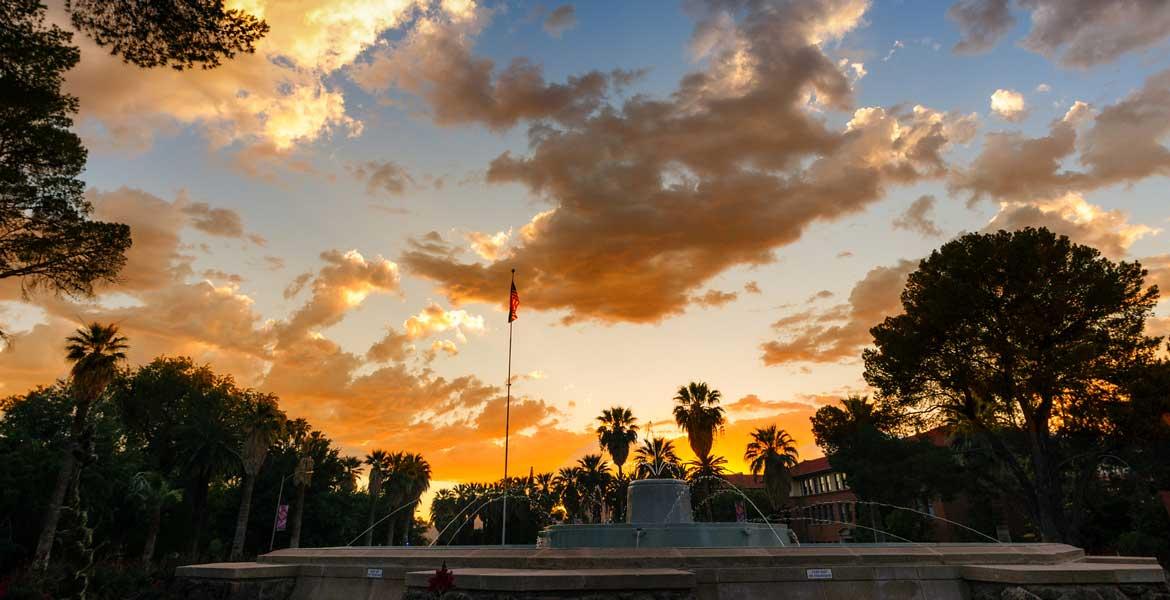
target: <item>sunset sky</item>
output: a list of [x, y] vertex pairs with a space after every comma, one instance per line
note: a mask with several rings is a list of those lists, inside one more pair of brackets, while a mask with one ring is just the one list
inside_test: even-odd
[[[446, 0], [235, 0], [272, 26], [256, 52], [209, 71], [143, 70], [124, 65], [79, 35], [83, 58], [66, 83], [82, 104], [76, 126], [90, 150], [86, 179], [97, 218], [131, 224], [134, 244], [120, 280], [90, 302], [42, 295], [23, 296], [15, 281], [0, 283], [0, 328], [12, 334], [0, 357], [0, 395], [17, 394], [65, 375], [62, 340], [83, 321], [116, 322], [129, 338], [134, 365], [161, 355], [190, 355], [247, 385], [276, 393], [290, 417], [304, 416], [353, 455], [379, 448], [422, 452], [438, 482], [498, 479], [502, 466], [509, 270], [515, 267], [522, 308], [515, 326], [512, 471], [553, 470], [597, 449], [593, 420], [606, 406], [625, 405], [656, 434], [678, 435], [669, 416], [675, 388], [695, 379], [721, 390], [731, 423], [715, 446], [737, 472], [750, 429], [775, 422], [797, 437], [803, 457], [817, 457], [808, 422], [817, 407], [864, 388], [860, 358], [871, 326], [895, 312], [905, 275], [931, 250], [961, 233], [1042, 224], [1117, 259], [1140, 260], [1170, 291], [1170, 213], [1166, 177], [1170, 172], [1170, 4], [1159, 0], [947, 0], [881, 0], [557, 2]], [[1166, 302], [1150, 329], [1170, 330]]]

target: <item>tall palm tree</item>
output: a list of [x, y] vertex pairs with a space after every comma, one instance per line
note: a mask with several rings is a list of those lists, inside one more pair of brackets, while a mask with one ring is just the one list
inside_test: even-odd
[[678, 426], [687, 434], [689, 443], [696, 457], [703, 457], [710, 454], [715, 435], [722, 430], [726, 419], [724, 409], [720, 406], [721, 394], [718, 390], [710, 389], [705, 382], [691, 382], [687, 385], [680, 387], [674, 398], [676, 405], [673, 410], [673, 415]]
[[651, 439], [643, 439], [642, 443], [635, 452], [635, 476], [640, 479], [657, 478], [680, 478], [684, 472], [681, 461], [676, 452], [673, 441], [660, 437], [655, 437]]
[[345, 456], [340, 459], [339, 463], [342, 469], [342, 477], [339, 484], [341, 490], [348, 493], [352, 493], [356, 490], [357, 482], [360, 477], [363, 462], [360, 458], [352, 456]]
[[144, 568], [149, 569], [154, 553], [158, 536], [161, 528], [161, 522], [162, 510], [167, 503], [179, 501], [182, 497], [182, 490], [171, 486], [167, 479], [157, 472], [138, 472], [132, 479], [130, 485], [130, 495], [139, 501], [149, 513], [148, 522], [148, 527], [141, 560]]
[[290, 548], [298, 548], [299, 544], [303, 519], [306, 489], [311, 483], [311, 479], [314, 469], [314, 459], [307, 453], [299, 459], [293, 477], [293, 482], [296, 489], [296, 505], [292, 518], [290, 538]]
[[35, 566], [42, 569], [47, 567], [64, 500], [71, 484], [75, 485], [80, 473], [79, 463], [88, 457], [91, 434], [88, 418], [90, 409], [98, 402], [115, 376], [119, 364], [126, 359], [127, 339], [119, 334], [117, 326], [92, 323], [66, 339], [66, 359], [73, 364], [71, 371], [71, 382], [75, 405], [68, 440], [54, 489], [49, 501], [35, 553]]
[[630, 410], [621, 406], [616, 406], [609, 409], [605, 409], [597, 419], [600, 424], [596, 431], [601, 447], [610, 454], [617, 468], [619, 478], [623, 476], [623, 464], [627, 460], [631, 445], [637, 441], [637, 430], [636, 419]]
[[796, 442], [789, 433], [775, 425], [764, 428], [758, 428], [751, 435], [751, 440], [745, 449], [744, 460], [749, 462], [751, 473], [756, 476], [763, 473], [766, 492], [773, 509], [777, 509], [791, 494], [791, 478], [789, 470], [797, 464], [799, 455], [796, 446]]
[[261, 394], [250, 391], [245, 393], [243, 413], [240, 425], [244, 437], [242, 451], [240, 456], [243, 473], [240, 504], [230, 558], [233, 562], [242, 556], [251, 504], [256, 478], [266, 458], [272, 444], [276, 442], [282, 434], [286, 421], [284, 413], [278, 408], [275, 396]]
[[366, 455], [365, 462], [370, 468], [367, 489], [369, 500], [368, 526], [364, 534], [364, 543], [367, 547], [372, 545], [373, 531], [375, 522], [378, 499], [381, 494], [385, 473], [389, 467], [388, 460], [389, 455], [385, 450], [377, 449]]
[[429, 488], [431, 480], [431, 468], [429, 464], [419, 453], [404, 453], [401, 468], [405, 477], [405, 495], [404, 502], [412, 502], [410, 509], [406, 511], [401, 518], [405, 520], [404, 533], [404, 539], [408, 541], [420, 498]]
[[388, 501], [387, 536], [386, 546], [393, 546], [395, 541], [396, 519], [389, 517], [389, 513], [399, 507], [409, 493], [409, 473], [407, 469], [406, 455], [402, 452], [396, 452], [389, 455], [387, 461], [387, 468], [383, 482], [383, 489]]

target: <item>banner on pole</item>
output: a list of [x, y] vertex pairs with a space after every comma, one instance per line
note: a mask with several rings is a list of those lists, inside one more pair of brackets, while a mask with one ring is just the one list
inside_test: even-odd
[[276, 530], [279, 531], [285, 531], [287, 527], [289, 505], [283, 504], [278, 507], [277, 515]]

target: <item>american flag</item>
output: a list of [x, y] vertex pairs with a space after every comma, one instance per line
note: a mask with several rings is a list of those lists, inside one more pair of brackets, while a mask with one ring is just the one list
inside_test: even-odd
[[510, 295], [510, 307], [508, 321], [510, 323], [514, 321], [518, 318], [517, 312], [520, 302], [520, 301], [517, 289], [513, 280], [511, 284]]

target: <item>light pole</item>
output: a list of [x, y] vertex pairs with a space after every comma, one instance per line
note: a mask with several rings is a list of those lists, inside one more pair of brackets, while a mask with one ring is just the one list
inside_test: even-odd
[[276, 506], [274, 513], [274, 519], [270, 541], [270, 552], [274, 550], [274, 546], [275, 534], [277, 530], [277, 526], [279, 519], [279, 513], [282, 500], [284, 482], [294, 474], [290, 474], [285, 476], [281, 479]]
[[[289, 478], [294, 476], [296, 473], [295, 471], [285, 476], [281, 479], [278, 493], [278, 497], [274, 514], [274, 520], [270, 540], [270, 551], [274, 550], [274, 546], [275, 534], [277, 530], [277, 524], [279, 520], [279, 513], [282, 500], [283, 488], [285, 481]], [[311, 469], [305, 473], [310, 476], [313, 472]]]

